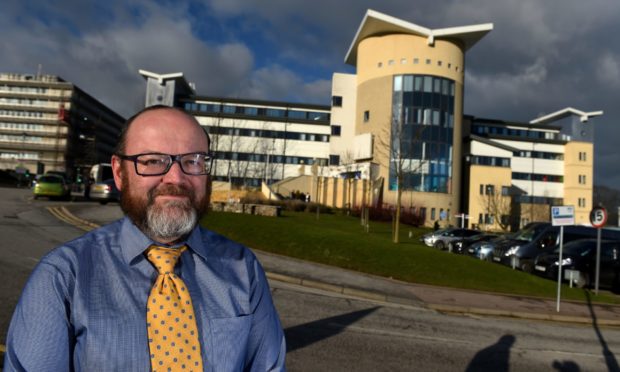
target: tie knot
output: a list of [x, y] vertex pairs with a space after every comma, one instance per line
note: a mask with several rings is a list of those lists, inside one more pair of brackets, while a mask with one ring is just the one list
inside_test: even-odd
[[152, 246], [146, 251], [147, 258], [156, 268], [160, 274], [167, 274], [173, 272], [175, 266], [180, 256], [186, 248], [186, 245], [179, 248], [169, 248], [156, 246]]

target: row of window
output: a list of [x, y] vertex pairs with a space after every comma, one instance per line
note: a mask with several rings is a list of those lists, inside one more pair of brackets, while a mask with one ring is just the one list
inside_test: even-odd
[[0, 152], [0, 159], [17, 159], [34, 160], [38, 160], [40, 157], [39, 153], [21, 152], [18, 153], [14, 152]]
[[[486, 195], [491, 196], [495, 195], [495, 185], [489, 184], [485, 185], [480, 183], [479, 187], [479, 191], [480, 195]], [[508, 196], [510, 192], [510, 187], [508, 186], [501, 186], [501, 195], [504, 196]]]
[[0, 116], [10, 116], [27, 117], [31, 117], [40, 118], [44, 117], [44, 113], [39, 111], [30, 111], [16, 110], [12, 110], [0, 109]]
[[319, 162], [319, 164], [325, 164], [328, 159], [317, 159], [308, 157], [296, 156], [274, 155], [250, 153], [218, 151], [214, 155], [216, 160], [226, 160], [241, 161], [275, 164], [298, 164], [313, 165], [315, 160]]
[[516, 203], [529, 204], [557, 205], [563, 205], [563, 198], [556, 198], [540, 196], [520, 195], [513, 195], [513, 199]]
[[533, 181], [552, 182], [563, 183], [563, 176], [559, 175], [549, 175], [529, 173], [513, 172], [512, 177], [513, 180], [528, 180]]
[[[453, 68], [457, 73], [459, 70], [459, 66], [455, 65], [451, 63], [445, 63], [441, 60], [437, 60], [436, 63], [437, 67], [445, 66], [448, 70]], [[417, 57], [412, 58], [412, 63], [415, 65], [423, 63], [427, 65], [432, 65], [433, 63], [432, 59], [426, 58], [421, 59]], [[387, 66], [392, 66], [396, 64], [396, 62], [393, 58], [387, 61]], [[408, 63], [408, 58], [401, 58], [399, 64], [404, 65]], [[377, 64], [377, 68], [382, 68], [385, 64], [380, 60]]]
[[0, 97], [0, 104], [15, 105], [41, 106], [47, 106], [50, 102], [47, 100], [32, 99], [22, 98], [12, 98]]
[[536, 158], [540, 159], [555, 160], [564, 160], [564, 155], [565, 154], [561, 153], [537, 151], [519, 150], [521, 151], [516, 151], [512, 154], [516, 157]]
[[434, 208], [431, 208], [430, 219], [433, 221], [437, 219], [438, 216], [440, 220], [445, 220], [450, 221], [450, 209], [446, 209], [445, 213], [443, 208], [439, 208], [439, 213], [437, 216], [436, 212], [436, 208], [432, 207]]
[[532, 129], [518, 129], [501, 126], [495, 126], [478, 123], [474, 123], [472, 126], [472, 133], [479, 135], [498, 135], [521, 138], [536, 139], [559, 140], [566, 139], [558, 133]]
[[[451, 189], [451, 178], [446, 176], [440, 176], [432, 174], [407, 173], [403, 177], [403, 190], [411, 190], [421, 192], [449, 193]], [[395, 178], [390, 177], [390, 182], [389, 189], [392, 191], [398, 190], [398, 186]]]
[[25, 123], [2, 122], [0, 122], [0, 130], [6, 130], [29, 131], [44, 131], [48, 128], [53, 128], [55, 132], [56, 128], [54, 127], [50, 127], [39, 124]]
[[511, 165], [510, 158], [495, 157], [489, 156], [481, 156], [475, 155], [469, 157], [470, 164], [475, 165], [495, 166], [500, 167], [510, 167]]
[[295, 140], [315, 142], [329, 142], [330, 136], [325, 134], [305, 133], [271, 130], [256, 129], [236, 128], [212, 126], [205, 126], [206, 127], [210, 135], [224, 135], [233, 136], [252, 137], [263, 138], [280, 139]]
[[9, 85], [3, 84], [5, 85], [0, 85], [0, 92], [14, 92], [27, 93], [42, 94], [46, 94], [48, 89], [47, 88], [37, 87], [33, 87], [17, 86]]
[[330, 118], [330, 113], [326, 112], [284, 109], [247, 106], [242, 106], [227, 104], [206, 104], [191, 102], [187, 102], [184, 106], [185, 110], [195, 113], [218, 113], [251, 116], [256, 117], [287, 118], [297, 120], [310, 120], [322, 123], [329, 122]]

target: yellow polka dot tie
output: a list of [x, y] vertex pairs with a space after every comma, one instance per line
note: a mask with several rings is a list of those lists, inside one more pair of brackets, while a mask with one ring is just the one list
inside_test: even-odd
[[157, 269], [159, 273], [148, 299], [147, 306], [147, 326], [151, 365], [153, 372], [166, 371], [203, 371], [200, 346], [194, 312], [189, 292], [181, 278], [174, 274], [174, 267], [186, 246], [176, 249], [153, 246], [147, 252], [147, 258]]

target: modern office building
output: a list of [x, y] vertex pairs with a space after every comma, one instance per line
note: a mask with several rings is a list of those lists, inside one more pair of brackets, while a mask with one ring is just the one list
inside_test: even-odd
[[577, 223], [586, 223], [592, 203], [593, 161], [593, 118], [603, 112], [586, 112], [568, 108], [525, 123], [477, 118], [464, 115], [463, 100], [466, 52], [494, 28], [492, 23], [440, 29], [430, 29], [370, 10], [362, 21], [345, 56], [345, 63], [355, 67], [355, 74], [334, 73], [332, 81], [331, 107], [325, 106], [199, 96], [181, 73], [160, 75], [145, 71], [140, 72], [147, 80], [146, 106], [162, 103], [183, 108], [194, 116], [211, 134], [217, 155], [215, 178], [232, 184], [257, 186], [263, 181], [277, 186], [280, 191], [303, 187], [317, 202], [338, 207], [394, 205], [401, 190], [401, 204], [420, 216], [427, 224], [478, 226], [485, 229], [517, 228], [531, 221], [549, 220], [549, 205], [575, 205]]
[[[184, 78], [182, 73], [161, 75], [142, 70], [140, 72], [147, 81], [147, 97], [146, 106], [163, 103], [168, 105], [182, 108], [194, 116], [210, 135], [213, 150], [215, 154], [213, 177], [215, 181], [227, 182], [235, 186], [260, 187], [262, 182], [270, 184], [286, 178], [295, 177], [310, 171], [313, 164], [327, 165], [330, 143], [330, 107], [328, 106], [242, 99], [232, 99], [217, 97], [209, 97], [196, 95], [193, 87]], [[164, 96], [168, 98], [168, 102], [162, 102]]]
[[71, 179], [75, 180], [78, 175], [85, 175], [93, 164], [105, 162], [109, 162], [124, 118], [119, 115], [76, 86], [56, 76], [0, 73], [0, 169], [13, 170], [35, 174], [53, 170], [66, 172]]

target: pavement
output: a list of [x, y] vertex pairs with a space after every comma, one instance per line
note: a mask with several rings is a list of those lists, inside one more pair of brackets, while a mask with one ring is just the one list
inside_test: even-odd
[[[266, 271], [269, 280], [283, 282], [373, 301], [431, 309], [439, 312], [465, 314], [481, 316], [507, 317], [534, 320], [587, 324], [598, 326], [620, 326], [620, 305], [613, 305], [588, 302], [560, 301], [560, 312], [556, 311], [556, 301], [550, 299], [458, 289], [410, 283], [371, 275], [259, 251], [253, 250]], [[64, 207], [55, 207], [47, 209], [57, 217], [84, 230], [89, 230], [122, 217], [122, 213], [117, 205], [102, 206], [91, 204], [75, 204]]]

